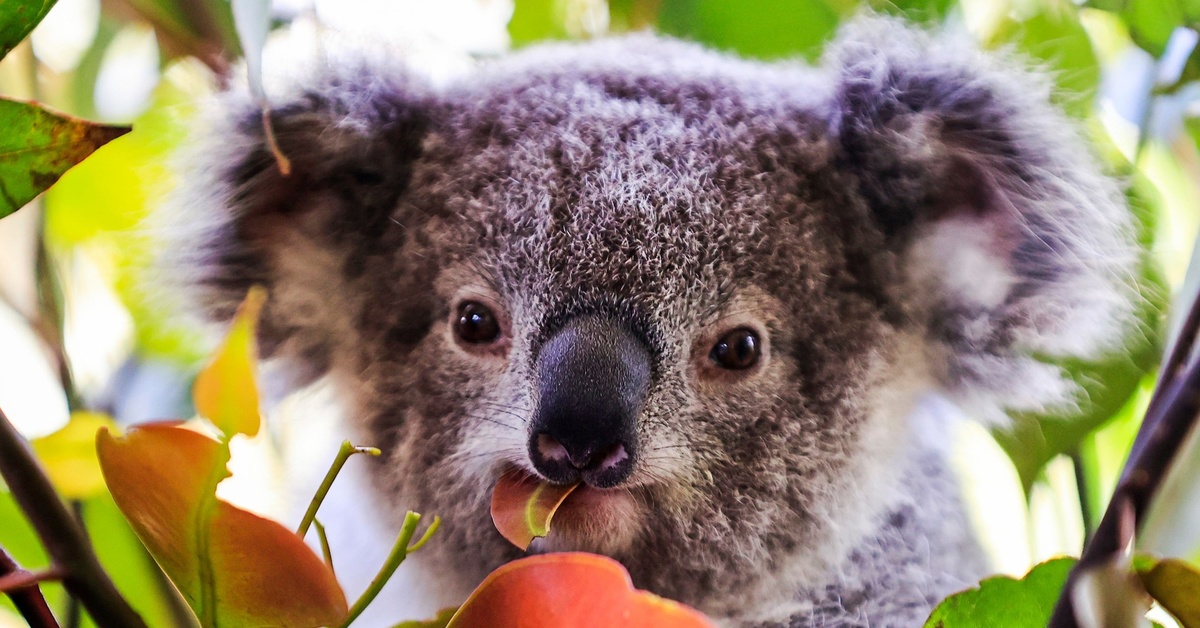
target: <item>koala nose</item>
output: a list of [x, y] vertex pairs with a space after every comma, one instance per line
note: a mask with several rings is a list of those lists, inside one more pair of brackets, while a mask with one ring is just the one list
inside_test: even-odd
[[651, 364], [648, 349], [631, 331], [608, 320], [590, 316], [572, 320], [544, 343], [536, 363], [539, 385], [539, 400], [529, 444], [530, 458], [535, 468], [552, 482], [570, 483], [582, 480], [590, 485], [602, 488], [615, 486], [627, 478], [632, 471], [637, 450], [636, 419], [644, 403], [649, 387]]

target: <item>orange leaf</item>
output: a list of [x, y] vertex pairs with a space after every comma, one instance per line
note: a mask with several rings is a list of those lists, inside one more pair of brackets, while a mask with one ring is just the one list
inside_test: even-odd
[[494, 524], [503, 537], [522, 550], [526, 550], [535, 537], [544, 537], [549, 533], [552, 517], [564, 500], [578, 485], [563, 486], [550, 484], [519, 470], [513, 470], [501, 475], [494, 489], [491, 505], [491, 513]]
[[114, 437], [105, 429], [96, 436], [101, 469], [116, 503], [154, 557], [197, 614], [203, 626], [264, 626], [311, 627], [336, 624], [347, 615], [346, 599], [331, 571], [295, 534], [276, 523], [232, 506], [215, 498], [216, 485], [228, 474], [229, 446], [178, 424], [151, 424], [130, 429], [124, 437]]
[[584, 553], [555, 553], [519, 559], [496, 569], [480, 584], [450, 621], [449, 628], [532, 628], [570, 626], [579, 628], [613, 626], [659, 628], [714, 628], [714, 624], [702, 614], [687, 606], [633, 588], [628, 572], [618, 562], [602, 556]]
[[261, 423], [258, 391], [255, 374], [257, 359], [256, 336], [258, 319], [266, 298], [266, 290], [259, 286], [251, 289], [238, 311], [237, 315], [222, 345], [209, 365], [198, 375], [193, 388], [194, 402], [198, 413], [208, 419], [228, 438], [240, 433], [253, 437], [257, 434]]

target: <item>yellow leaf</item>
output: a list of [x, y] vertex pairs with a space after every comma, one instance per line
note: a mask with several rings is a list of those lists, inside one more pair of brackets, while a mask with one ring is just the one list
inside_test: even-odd
[[229, 446], [179, 424], [151, 424], [130, 429], [127, 435], [117, 439], [104, 430], [99, 433], [96, 444], [105, 478], [116, 503], [140, 538], [188, 602], [205, 628], [244, 626], [312, 627], [338, 624], [349, 612], [344, 595], [331, 571], [298, 536], [277, 523], [247, 512], [215, 498], [216, 485], [228, 475]]
[[96, 434], [101, 428], [116, 429], [116, 423], [107, 414], [86, 412], [74, 412], [66, 426], [55, 432], [32, 441], [31, 445], [51, 481], [60, 493], [70, 499], [85, 499], [105, 492], [105, 485], [97, 457], [95, 445]]
[[197, 377], [193, 390], [194, 401], [198, 413], [209, 420], [228, 438], [240, 433], [253, 437], [258, 432], [261, 422], [258, 391], [255, 374], [257, 360], [256, 335], [258, 318], [266, 298], [266, 290], [255, 286], [247, 295], [222, 345], [211, 362]]
[[1186, 628], [1200, 627], [1200, 570], [1182, 559], [1169, 558], [1157, 562], [1151, 567], [1137, 570], [1147, 591], [1164, 608]]

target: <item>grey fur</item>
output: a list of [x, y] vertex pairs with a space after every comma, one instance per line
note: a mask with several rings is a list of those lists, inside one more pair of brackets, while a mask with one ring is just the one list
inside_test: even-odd
[[[438, 90], [413, 77], [394, 59], [350, 52], [317, 63], [309, 75], [273, 93], [274, 124], [296, 173], [282, 179], [263, 145], [257, 108], [245, 92], [223, 94], [188, 154], [173, 219], [180, 227], [169, 265], [217, 320], [226, 319], [252, 282], [270, 289], [261, 341], [304, 380], [330, 377], [364, 438], [388, 452], [372, 473], [395, 518], [408, 508], [441, 515], [446, 523], [427, 551], [448, 580], [466, 587], [519, 553], [496, 534], [487, 511], [492, 486], [506, 466], [530, 467], [524, 447], [536, 389], [532, 364], [542, 339], [573, 315], [599, 312], [635, 328], [654, 353], [651, 389], [638, 426], [642, 453], [630, 482], [633, 513], [610, 530], [550, 535], [549, 548], [598, 550], [624, 561], [637, 585], [696, 606], [730, 625], [914, 625], [945, 594], [974, 582], [985, 570], [944, 460], [911, 415], [916, 395], [935, 386], [985, 420], [1002, 421], [1005, 410], [1070, 405], [1077, 393], [1058, 371], [1031, 355], [1093, 357], [1118, 348], [1137, 298], [1130, 276], [1138, 258], [1120, 190], [1102, 175], [1070, 121], [1048, 104], [1047, 82], [954, 42], [931, 39], [892, 20], [860, 19], [844, 30], [819, 68], [750, 62], [652, 36], [530, 48]], [[457, 297], [481, 298], [500, 313], [508, 336], [502, 351], [480, 356], [457, 349], [447, 325]], [[726, 328], [748, 324], [767, 337], [766, 361], [747, 375], [704, 374], [707, 348]]]

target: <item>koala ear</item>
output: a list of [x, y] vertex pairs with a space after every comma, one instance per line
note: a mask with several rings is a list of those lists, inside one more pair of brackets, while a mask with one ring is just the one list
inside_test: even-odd
[[267, 143], [260, 106], [245, 91], [230, 91], [215, 97], [177, 160], [179, 183], [164, 213], [164, 272], [168, 284], [180, 284], [183, 293], [211, 319], [227, 320], [253, 284], [264, 284], [271, 293], [259, 333], [265, 356], [281, 352], [300, 357], [316, 373], [324, 369], [333, 329], [344, 328], [355, 307], [353, 291], [348, 289], [383, 236], [403, 227], [391, 220], [409, 180], [432, 114], [433, 102], [423, 85], [396, 71], [396, 62], [324, 58], [309, 75], [272, 90], [271, 123], [278, 147], [291, 163], [291, 173], [282, 175]]
[[1050, 362], [1062, 358], [1093, 359], [1121, 347], [1139, 298], [1135, 283], [1139, 259], [1132, 223], [1119, 187], [1102, 173], [1072, 121], [1049, 104], [1050, 84], [1044, 77], [1010, 68], [1002, 58], [981, 55], [968, 44], [936, 39], [887, 19], [867, 18], [848, 26], [826, 60], [835, 77], [836, 87], [831, 114], [841, 169], [852, 172], [858, 191], [898, 259], [902, 280], [898, 297], [923, 325], [936, 375], [947, 390], [986, 418], [1001, 419], [1004, 410], [1042, 410], [1074, 401], [1075, 389]]

